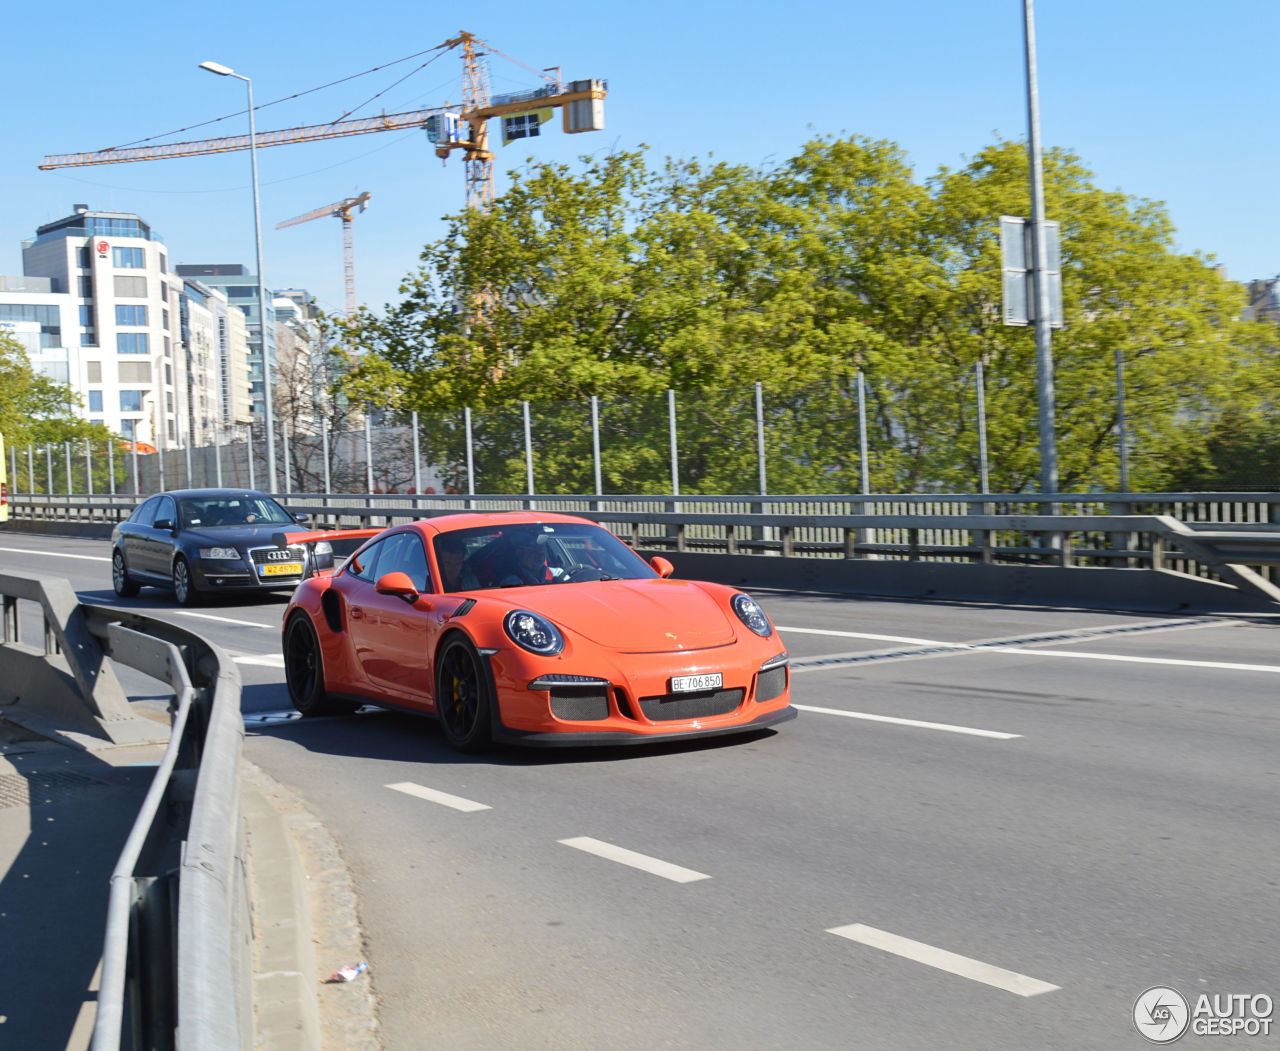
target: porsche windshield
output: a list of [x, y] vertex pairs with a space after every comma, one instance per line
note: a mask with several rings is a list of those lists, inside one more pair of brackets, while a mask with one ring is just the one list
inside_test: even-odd
[[433, 542], [445, 592], [504, 587], [527, 586], [619, 579], [644, 579], [658, 576], [642, 558], [604, 528], [584, 523], [521, 523], [503, 527], [485, 527], [453, 531], [438, 535]]
[[181, 501], [181, 523], [183, 528], [238, 527], [283, 524], [293, 524], [294, 520], [280, 505], [268, 497], [245, 494], [238, 496], [226, 496], [185, 499]]

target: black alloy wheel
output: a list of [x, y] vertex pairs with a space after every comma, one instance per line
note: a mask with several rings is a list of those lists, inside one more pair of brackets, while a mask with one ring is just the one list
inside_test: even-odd
[[172, 573], [173, 588], [176, 601], [180, 606], [189, 607], [198, 605], [200, 600], [199, 593], [194, 583], [189, 565], [183, 557], [179, 556], [174, 563]]
[[119, 550], [114, 550], [112, 557], [112, 577], [114, 590], [117, 595], [124, 598], [131, 598], [138, 595], [140, 588], [130, 577], [125, 563], [123, 553]]
[[482, 669], [479, 655], [468, 639], [456, 633], [445, 642], [437, 657], [436, 703], [444, 736], [455, 750], [466, 753], [482, 752], [491, 742], [490, 713], [491, 709], [487, 681]]
[[291, 618], [286, 628], [283, 645], [286, 682], [291, 701], [303, 717], [351, 713], [357, 708], [355, 704], [330, 698], [325, 689], [323, 662], [318, 639], [306, 613], [296, 612]]

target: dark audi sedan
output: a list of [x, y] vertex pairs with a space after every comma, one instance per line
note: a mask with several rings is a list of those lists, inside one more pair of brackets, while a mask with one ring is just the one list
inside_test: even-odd
[[115, 526], [112, 539], [112, 573], [115, 592], [122, 597], [133, 597], [143, 585], [171, 588], [181, 606], [197, 605], [207, 595], [227, 591], [290, 589], [307, 574], [308, 550], [303, 544], [280, 548], [273, 539], [277, 533], [305, 533], [306, 516], [295, 516], [263, 492], [239, 489], [189, 489], [155, 495], [141, 504], [127, 520]]

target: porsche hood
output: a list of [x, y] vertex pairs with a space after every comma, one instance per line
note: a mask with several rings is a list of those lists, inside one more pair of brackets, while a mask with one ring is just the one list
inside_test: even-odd
[[505, 596], [512, 605], [542, 614], [566, 630], [600, 645], [625, 653], [681, 652], [731, 644], [736, 636], [732, 615], [710, 594], [692, 582], [660, 579], [641, 579], [553, 585], [530, 589], [523, 595], [509, 593]]

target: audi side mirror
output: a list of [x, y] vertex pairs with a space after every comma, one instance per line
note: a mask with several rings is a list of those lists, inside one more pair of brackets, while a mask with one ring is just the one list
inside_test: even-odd
[[674, 572], [674, 566], [670, 561], [659, 555], [654, 555], [649, 560], [652, 568], [658, 573], [661, 578], [667, 578], [672, 576]]
[[421, 595], [407, 574], [397, 571], [383, 575], [377, 581], [375, 587], [378, 594], [391, 595], [401, 598], [409, 605], [416, 605]]
[[175, 531], [175, 524], [172, 519], [165, 518], [155, 520], [152, 527], [161, 531]]
[[304, 513], [292, 513], [292, 516], [295, 522], [299, 524], [307, 524], [311, 521], [311, 517], [308, 513], [302, 512]]

